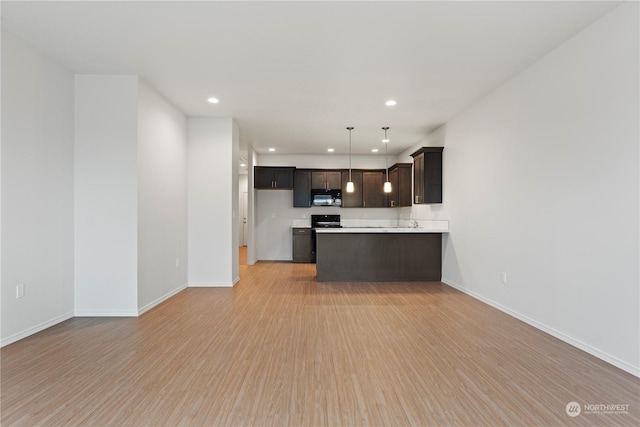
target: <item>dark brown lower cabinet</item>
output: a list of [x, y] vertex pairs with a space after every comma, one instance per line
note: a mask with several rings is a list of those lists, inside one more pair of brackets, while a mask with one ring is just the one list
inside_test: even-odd
[[293, 262], [304, 263], [311, 263], [311, 254], [312, 250], [311, 245], [312, 241], [311, 236], [311, 228], [292, 228], [292, 258]]
[[317, 281], [361, 281], [368, 282], [391, 281], [441, 281], [442, 247], [442, 233], [369, 233], [361, 232], [347, 233], [317, 232], [316, 243], [317, 265], [316, 263]]

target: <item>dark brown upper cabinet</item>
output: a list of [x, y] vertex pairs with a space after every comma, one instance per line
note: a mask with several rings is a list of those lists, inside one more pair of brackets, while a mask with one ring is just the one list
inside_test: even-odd
[[362, 206], [367, 208], [380, 207], [387, 207], [387, 199], [385, 194], [383, 191], [383, 187], [385, 180], [385, 171], [363, 171], [363, 199]]
[[414, 193], [413, 204], [423, 204], [442, 203], [443, 197], [442, 193], [443, 151], [443, 147], [422, 147], [411, 155], [414, 160], [414, 168], [413, 172], [414, 186]]
[[347, 208], [366, 207], [364, 208], [384, 207], [388, 206], [387, 198], [383, 190], [383, 186], [385, 178], [385, 171], [377, 170], [352, 170], [351, 175], [352, 182], [354, 183], [354, 192], [350, 193], [346, 192], [346, 186], [349, 179], [349, 171], [342, 171], [342, 207]]
[[342, 207], [346, 208], [363, 207], [363, 175], [362, 171], [356, 170], [351, 170], [351, 178], [354, 185], [354, 192], [350, 193], [346, 192], [346, 187], [349, 180], [349, 171], [347, 170], [342, 172]]
[[295, 167], [268, 167], [254, 166], [254, 188], [259, 189], [293, 189], [293, 175]]
[[389, 201], [389, 207], [406, 207], [412, 205], [412, 167], [411, 163], [397, 163], [389, 168], [389, 180], [392, 186], [392, 190], [388, 197]]
[[315, 190], [341, 190], [341, 171], [311, 171], [311, 188]]

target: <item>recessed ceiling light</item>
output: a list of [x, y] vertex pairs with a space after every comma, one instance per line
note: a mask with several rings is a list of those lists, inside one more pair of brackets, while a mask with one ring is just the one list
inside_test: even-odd
[[327, 151], [329, 152], [333, 152], [336, 151], [332, 148], [328, 148]]
[[387, 138], [383, 139], [382, 140], [383, 143], [387, 143], [391, 141]]
[[268, 148], [268, 151], [270, 152], [274, 152], [277, 150], [274, 148]]
[[377, 148], [373, 148], [371, 151], [374, 153], [377, 153], [379, 150]]
[[241, 167], [246, 167], [246, 164], [245, 163], [241, 163], [240, 166]]
[[207, 99], [208, 102], [214, 104], [215, 104], [219, 103], [219, 99], [218, 99], [214, 97], [211, 97]]
[[398, 103], [394, 100], [389, 100], [385, 102], [385, 105], [390, 106], [394, 106]]

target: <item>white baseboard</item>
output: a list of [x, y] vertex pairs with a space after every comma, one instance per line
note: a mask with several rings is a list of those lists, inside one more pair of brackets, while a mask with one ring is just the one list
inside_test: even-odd
[[233, 283], [232, 287], [233, 286], [239, 282], [240, 280], [239, 276], [235, 278], [234, 278]]
[[73, 313], [75, 317], [138, 317], [138, 310], [77, 310]]
[[461, 286], [443, 277], [441, 281], [447, 285], [456, 289], [472, 297], [497, 309], [563, 341], [602, 360], [635, 376], [640, 378], [640, 367], [635, 366], [628, 363], [563, 333], [558, 331], [524, 315], [508, 308], [485, 297]]
[[37, 325], [3, 339], [0, 342], [0, 347], [3, 347], [27, 337], [62, 322], [74, 317], [74, 313], [70, 312], [63, 315], [59, 316]]
[[189, 282], [187, 287], [233, 287], [235, 283], [233, 282]]
[[138, 316], [139, 316], [146, 312], [165, 301], [187, 288], [186, 283], [178, 288], [172, 291], [146, 305], [138, 310]]

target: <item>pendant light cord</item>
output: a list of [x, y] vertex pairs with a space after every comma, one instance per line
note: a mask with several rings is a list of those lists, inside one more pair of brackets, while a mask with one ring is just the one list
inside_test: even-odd
[[349, 132], [349, 182], [352, 182], [352, 174], [351, 167], [352, 169], [351, 160], [351, 150], [352, 146], [351, 133], [354, 128], [355, 127], [348, 127], [346, 128]]
[[384, 140], [386, 141], [385, 144], [385, 157], [386, 175], [386, 179], [387, 183], [389, 181], [388, 172], [388, 144], [387, 129], [388, 131], [389, 127], [383, 127], [384, 132], [385, 136]]

